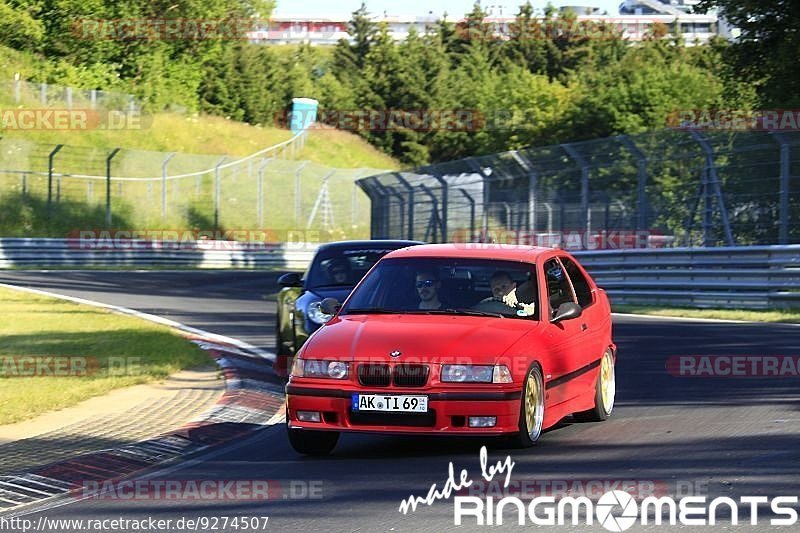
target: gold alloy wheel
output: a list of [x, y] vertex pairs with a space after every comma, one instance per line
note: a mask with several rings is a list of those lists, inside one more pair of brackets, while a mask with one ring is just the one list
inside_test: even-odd
[[542, 430], [544, 410], [544, 397], [542, 384], [537, 374], [532, 371], [527, 375], [527, 381], [525, 401], [525, 411], [526, 427], [531, 441], [536, 442], [540, 437]]
[[601, 394], [604, 410], [606, 415], [610, 415], [614, 406], [616, 389], [615, 376], [615, 371], [612, 354], [610, 352], [606, 352], [602, 360], [601, 373]]

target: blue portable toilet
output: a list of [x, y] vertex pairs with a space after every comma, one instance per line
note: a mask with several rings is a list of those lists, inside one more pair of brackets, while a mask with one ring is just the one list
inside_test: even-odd
[[292, 133], [296, 135], [307, 129], [316, 122], [319, 103], [317, 100], [306, 98], [293, 98], [293, 108], [289, 122]]

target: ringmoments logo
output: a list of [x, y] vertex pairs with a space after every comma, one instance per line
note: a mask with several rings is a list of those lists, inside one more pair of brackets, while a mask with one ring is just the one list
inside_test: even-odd
[[[515, 463], [510, 456], [493, 464], [489, 462], [486, 446], [480, 449], [480, 477], [473, 478], [465, 468], [457, 474], [451, 461], [448, 467], [448, 477], [442, 485], [432, 484], [425, 496], [411, 495], [400, 503], [399, 512], [406, 514], [417, 512], [418, 507], [453, 498], [454, 526], [492, 526], [508, 524], [543, 526], [583, 525], [592, 526], [596, 522], [611, 532], [624, 532], [637, 523], [658, 525], [713, 526], [722, 520], [735, 527], [745, 520], [744, 514], [749, 514], [749, 524], [755, 525], [768, 523], [772, 526], [796, 526], [798, 519], [798, 496], [780, 496], [771, 499], [765, 496], [742, 496], [737, 500], [724, 496], [711, 499], [704, 495], [687, 495], [679, 499], [661, 494], [661, 483], [640, 481], [606, 480], [625, 489], [614, 488], [605, 492], [595, 500], [586, 496], [568, 496], [556, 497], [555, 483], [535, 485], [533, 499], [514, 496], [489, 496], [488, 487], [502, 483], [493, 494], [507, 492], [512, 485], [512, 474]], [[606, 482], [602, 480], [592, 480], [587, 482], [578, 482], [581, 492]], [[766, 506], [772, 515], [765, 518], [763, 511]]]
[[[743, 523], [742, 509], [749, 509], [749, 524], [754, 525], [761, 523], [773, 526], [795, 526], [798, 520], [797, 506], [798, 496], [783, 496], [770, 499], [764, 496], [742, 496], [738, 501], [728, 497], [720, 497], [709, 500], [706, 496], [689, 496], [676, 501], [673, 497], [647, 497], [640, 503], [629, 493], [614, 489], [602, 495], [596, 503], [587, 497], [568, 497], [557, 499], [552, 496], [536, 497], [527, 504], [517, 497], [508, 497], [499, 499], [457, 496], [454, 501], [454, 525], [494, 526], [516, 521], [517, 525], [553, 526], [572, 525], [594, 525], [595, 520], [607, 530], [615, 532], [625, 531], [637, 524], [700, 526], [715, 526], [723, 520], [733, 526]], [[763, 506], [769, 507], [773, 517], [762, 520], [760, 514]]]

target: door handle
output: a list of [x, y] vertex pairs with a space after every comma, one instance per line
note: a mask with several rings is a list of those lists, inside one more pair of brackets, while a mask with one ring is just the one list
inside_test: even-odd
[[581, 326], [581, 330], [584, 331], [585, 331], [589, 328], [588, 327], [586, 324], [582, 324]]

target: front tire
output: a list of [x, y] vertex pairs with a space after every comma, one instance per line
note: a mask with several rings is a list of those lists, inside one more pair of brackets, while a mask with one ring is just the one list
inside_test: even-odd
[[300, 429], [287, 428], [289, 440], [292, 447], [296, 452], [304, 455], [319, 456], [329, 455], [333, 450], [338, 442], [340, 434], [337, 432], [317, 431]]
[[514, 442], [518, 447], [527, 448], [537, 443], [542, 434], [545, 408], [544, 401], [544, 383], [541, 368], [535, 363], [529, 369], [525, 380], [520, 403], [519, 432]]
[[595, 400], [595, 404], [593, 408], [573, 415], [576, 420], [582, 422], [596, 422], [605, 421], [612, 414], [615, 402], [616, 387], [614, 357], [610, 349], [605, 352], [602, 359], [596, 385]]

